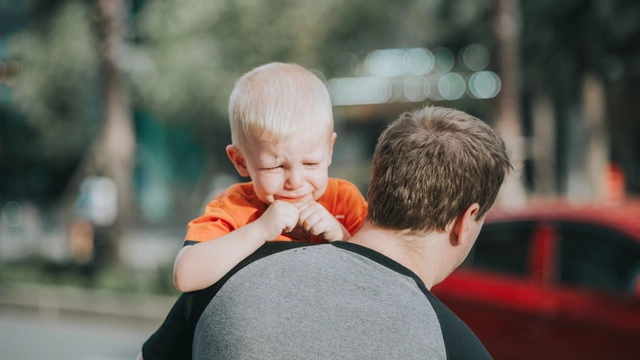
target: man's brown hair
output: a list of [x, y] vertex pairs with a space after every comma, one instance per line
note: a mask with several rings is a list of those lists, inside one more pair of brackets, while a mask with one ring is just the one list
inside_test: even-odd
[[374, 154], [372, 175], [368, 193], [368, 218], [375, 227], [412, 233], [427, 233], [435, 230], [444, 231], [447, 225], [474, 203], [481, 205], [475, 219], [480, 220], [491, 207], [504, 180], [512, 167], [503, 140], [484, 122], [461, 111], [439, 107], [426, 107], [419, 110], [404, 113], [385, 130], [380, 137]]

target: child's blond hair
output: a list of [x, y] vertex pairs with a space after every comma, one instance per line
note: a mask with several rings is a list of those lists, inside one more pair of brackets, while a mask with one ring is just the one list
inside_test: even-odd
[[333, 121], [331, 101], [328, 91], [324, 83], [310, 71], [296, 64], [270, 63], [251, 70], [238, 80], [230, 97], [229, 106], [229, 114], [232, 139], [232, 143], [243, 150], [254, 139], [276, 141], [304, 131], [318, 131], [320, 136], [324, 130], [329, 137], [333, 132]]

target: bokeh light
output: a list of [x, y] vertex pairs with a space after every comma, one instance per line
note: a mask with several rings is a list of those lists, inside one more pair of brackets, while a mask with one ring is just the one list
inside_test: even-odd
[[405, 54], [405, 69], [408, 74], [413, 75], [424, 75], [429, 73], [433, 69], [435, 62], [435, 58], [433, 54], [428, 50], [423, 48], [414, 48], [408, 50]]
[[443, 47], [438, 47], [433, 50], [433, 54], [435, 58], [435, 62], [433, 70], [434, 71], [441, 74], [449, 72], [453, 68], [454, 64], [454, 56], [452, 52], [448, 49]]
[[395, 102], [407, 102], [408, 100], [404, 94], [403, 86], [403, 82], [401, 77], [389, 78], [391, 86], [392, 91], [391, 95], [387, 101], [388, 103]]
[[404, 52], [399, 49], [386, 49], [384, 50], [375, 50], [368, 55], [365, 61], [365, 65], [369, 74], [376, 76], [386, 77], [403, 75], [405, 73], [403, 64]]
[[460, 51], [459, 56], [461, 62], [469, 69], [473, 71], [481, 71], [485, 69], [488, 65], [490, 61], [490, 56], [488, 50], [483, 46], [479, 44], [472, 44], [465, 47]]
[[407, 101], [416, 102], [424, 101], [427, 97], [428, 93], [425, 92], [425, 88], [424, 84], [426, 79], [422, 77], [407, 77], [403, 82], [403, 94]]
[[430, 97], [432, 87], [430, 81], [426, 78], [424, 78], [423, 81], [423, 90], [426, 98]]
[[464, 78], [460, 74], [454, 73], [448, 73], [441, 76], [438, 82], [438, 88], [443, 98], [449, 100], [455, 100], [459, 99], [464, 95], [466, 87]]
[[[480, 71], [489, 65], [489, 53], [485, 47], [479, 44], [471, 44], [463, 48], [458, 55], [458, 59], [463, 65], [460, 70], [475, 69], [472, 75], [456, 72], [451, 72], [455, 65], [455, 56], [448, 48], [438, 47], [432, 50], [421, 48], [395, 49], [381, 49], [360, 55], [361, 63], [357, 54], [344, 52], [334, 58], [334, 72], [345, 75], [326, 82], [334, 105], [354, 105], [377, 104], [396, 102], [421, 102], [427, 99], [435, 101], [453, 101], [468, 96], [475, 99], [487, 99], [495, 97], [501, 89], [500, 79], [495, 73], [488, 71]], [[364, 73], [367, 76], [357, 76]]]
[[441, 77], [441, 75], [439, 74], [430, 74], [427, 77], [426, 83], [429, 85], [425, 85], [425, 89], [428, 87], [430, 91], [428, 95], [429, 99], [436, 101], [441, 101], [446, 99], [441, 95], [438, 84]]
[[[377, 50], [373, 51], [367, 55], [364, 64], [367, 74], [373, 76], [391, 77], [395, 76], [412, 75], [425, 75], [433, 70], [435, 63], [435, 57], [431, 51], [423, 48], [412, 48], [410, 49], [391, 49]], [[352, 65], [359, 68], [360, 64], [352, 60]], [[354, 56], [356, 61], [357, 57]]]
[[473, 74], [469, 77], [468, 84], [468, 89], [471, 96], [478, 99], [487, 99], [495, 97], [501, 91], [501, 81], [497, 74], [490, 71], [481, 71]]
[[22, 224], [23, 218], [23, 210], [22, 206], [19, 202], [15, 201], [9, 201], [3, 206], [1, 214], [2, 219], [7, 226], [12, 227], [18, 227]]
[[389, 79], [382, 77], [361, 77], [359, 78], [336, 78], [329, 80], [327, 85], [331, 96], [333, 105], [351, 105], [374, 104], [385, 103], [392, 97], [392, 83]]

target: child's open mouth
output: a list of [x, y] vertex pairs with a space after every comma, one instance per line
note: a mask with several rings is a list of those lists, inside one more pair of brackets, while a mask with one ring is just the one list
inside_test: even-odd
[[303, 201], [306, 197], [306, 195], [302, 195], [304, 196], [288, 197], [280, 196], [276, 197], [276, 200], [280, 200], [293, 203]]

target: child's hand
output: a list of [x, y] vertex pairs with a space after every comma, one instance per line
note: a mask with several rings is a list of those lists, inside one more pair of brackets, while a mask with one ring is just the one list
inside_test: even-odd
[[272, 240], [277, 238], [283, 231], [288, 232], [294, 229], [298, 222], [299, 214], [298, 208], [294, 204], [279, 200], [275, 200], [267, 209], [257, 221], [263, 228], [265, 240]]
[[325, 241], [348, 240], [351, 236], [346, 230], [325, 207], [315, 201], [311, 201], [299, 207], [300, 214], [299, 215], [298, 225], [303, 228], [312, 235], [322, 236]]

